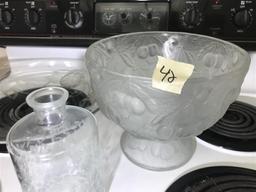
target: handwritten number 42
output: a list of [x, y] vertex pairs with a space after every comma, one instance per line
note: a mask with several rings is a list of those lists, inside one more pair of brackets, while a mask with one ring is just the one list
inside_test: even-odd
[[164, 74], [164, 75], [161, 81], [164, 81], [167, 77], [167, 81], [170, 83], [171, 83], [176, 79], [174, 78], [178, 78], [174, 75], [174, 72], [170, 69], [167, 70], [169, 71], [164, 71], [165, 67], [166, 66], [162, 66], [161, 70], [160, 68], [160, 73], [163, 74]]

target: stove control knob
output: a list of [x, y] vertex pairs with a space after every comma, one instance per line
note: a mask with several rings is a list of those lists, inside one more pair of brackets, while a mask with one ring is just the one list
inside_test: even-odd
[[146, 23], [146, 22], [150, 22], [152, 20], [153, 16], [153, 15], [152, 11], [147, 11], [142, 13], [141, 13], [139, 18], [141, 22]]
[[10, 26], [13, 21], [13, 15], [11, 11], [12, 10], [6, 9], [0, 9], [0, 23], [4, 26]]
[[131, 17], [130, 13], [124, 12], [123, 11], [120, 15], [121, 23], [123, 24], [127, 24], [131, 23]]
[[239, 28], [244, 28], [248, 27], [251, 23], [252, 19], [252, 15], [250, 11], [245, 9], [241, 10], [240, 10], [235, 13], [233, 17], [233, 21], [235, 25]]
[[69, 28], [76, 29], [80, 28], [83, 24], [84, 22], [84, 16], [81, 10], [77, 9], [69, 9], [69, 10], [65, 12], [64, 17], [64, 21], [65, 23]]
[[110, 26], [115, 24], [117, 21], [117, 15], [113, 12], [105, 12], [102, 16], [102, 22], [106, 25]]
[[39, 24], [40, 20], [40, 14], [38, 10], [36, 9], [29, 9], [31, 10], [27, 10], [25, 14], [25, 20], [28, 26], [33, 27], [37, 26]]
[[153, 10], [149, 10], [142, 12], [139, 16], [140, 23], [145, 29], [150, 30], [158, 30], [159, 25], [161, 17], [160, 16], [158, 12], [154, 12]]
[[200, 12], [197, 7], [192, 7], [190, 8], [189, 8], [182, 13], [182, 17], [183, 25], [188, 28], [193, 28], [200, 25], [201, 21], [202, 21], [202, 17]]

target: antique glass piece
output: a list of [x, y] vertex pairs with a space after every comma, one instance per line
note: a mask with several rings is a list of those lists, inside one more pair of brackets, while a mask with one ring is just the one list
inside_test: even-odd
[[84, 192], [100, 192], [105, 191], [102, 178], [97, 170], [99, 165], [98, 152], [99, 154], [98, 135], [95, 116], [87, 110], [79, 107], [65, 105], [68, 97], [68, 93], [65, 89], [58, 87], [46, 87], [32, 92], [27, 96], [26, 100], [29, 106], [33, 108], [34, 112], [26, 116], [17, 122], [11, 129], [7, 137], [7, 147], [13, 161], [16, 171], [24, 192], [57, 192], [61, 191]]
[[[86, 53], [86, 64], [90, 74], [92, 86], [95, 93], [96, 100], [102, 112], [109, 118], [125, 129], [121, 142], [122, 150], [130, 160], [142, 167], [154, 170], [167, 170], [181, 166], [191, 158], [196, 148], [195, 136], [200, 134], [204, 130], [210, 127], [223, 116], [228, 107], [239, 95], [241, 85], [249, 67], [250, 58], [247, 52], [233, 44], [217, 39], [201, 35], [173, 32], [146, 32], [141, 33], [133, 33], [111, 37], [97, 42], [90, 46]], [[152, 87], [152, 74], [157, 62], [157, 56], [162, 56], [166, 58], [194, 65], [194, 70], [191, 76], [184, 85], [181, 94], [170, 93]]]

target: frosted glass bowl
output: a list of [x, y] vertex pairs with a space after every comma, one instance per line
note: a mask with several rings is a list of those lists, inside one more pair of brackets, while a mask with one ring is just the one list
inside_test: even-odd
[[[121, 139], [121, 145], [124, 153], [131, 161], [142, 167], [153, 170], [168, 170], [181, 166], [191, 158], [196, 148], [195, 136], [210, 127], [222, 117], [231, 103], [238, 97], [242, 83], [249, 67], [250, 59], [248, 53], [234, 44], [210, 37], [195, 34], [172, 32], [144, 32], [142, 33], [133, 33], [111, 37], [97, 42], [90, 46], [86, 53], [86, 64], [89, 71], [96, 100], [102, 112], [109, 118], [125, 129]], [[178, 61], [193, 64], [195, 68], [191, 76], [185, 84], [180, 95], [160, 90], [152, 87], [152, 76], [157, 60], [157, 56], [161, 56]]]

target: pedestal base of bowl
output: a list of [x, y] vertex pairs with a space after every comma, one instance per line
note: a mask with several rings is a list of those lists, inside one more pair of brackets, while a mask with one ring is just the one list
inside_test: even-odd
[[196, 146], [196, 141], [194, 137], [190, 137], [174, 140], [161, 141], [157, 140], [149, 140], [132, 135], [127, 132], [124, 132], [121, 139], [121, 146], [123, 151], [127, 158], [137, 165], [143, 168], [156, 171], [164, 171], [174, 169], [186, 163], [191, 158], [194, 153]]

